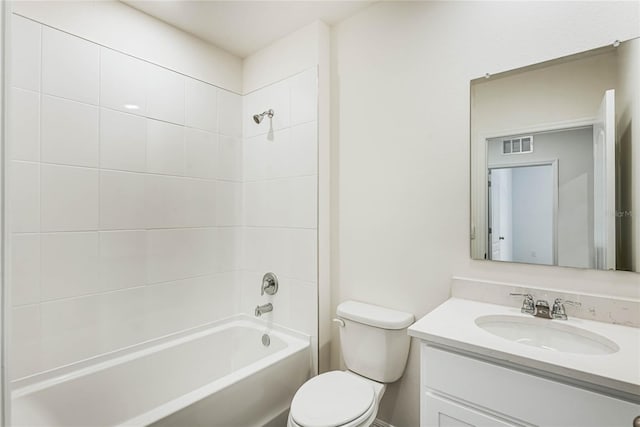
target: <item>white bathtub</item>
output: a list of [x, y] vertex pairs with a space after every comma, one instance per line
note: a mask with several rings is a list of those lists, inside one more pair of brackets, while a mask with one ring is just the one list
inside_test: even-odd
[[144, 426], [152, 424], [159, 426], [256, 426], [268, 424], [286, 413], [295, 391], [309, 378], [311, 368], [309, 340], [283, 330], [268, 328], [271, 344], [266, 348], [260, 339], [267, 329], [264, 324], [243, 314], [230, 319], [98, 358], [35, 377], [15, 382], [12, 394], [12, 418], [14, 426]]

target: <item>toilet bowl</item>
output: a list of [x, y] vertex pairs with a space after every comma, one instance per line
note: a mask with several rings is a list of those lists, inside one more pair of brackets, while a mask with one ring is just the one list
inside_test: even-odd
[[315, 377], [306, 382], [297, 392], [292, 402], [288, 420], [288, 427], [367, 427], [371, 425], [376, 417], [380, 400], [386, 389], [386, 385], [360, 376], [349, 371], [331, 371]]
[[288, 427], [369, 427], [376, 417], [380, 401], [386, 389], [386, 384], [397, 381], [403, 374], [408, 356], [410, 341], [406, 329], [415, 320], [412, 314], [354, 301], [347, 301], [340, 304], [337, 309], [338, 318], [334, 319], [340, 326], [340, 337], [341, 351], [347, 371], [332, 371], [317, 376], [304, 383], [296, 393], [292, 401], [288, 418]]

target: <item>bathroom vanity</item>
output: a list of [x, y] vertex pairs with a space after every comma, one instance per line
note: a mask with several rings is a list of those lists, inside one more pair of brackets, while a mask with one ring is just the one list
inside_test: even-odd
[[574, 318], [568, 320], [540, 319], [524, 313], [518, 308], [453, 297], [411, 326], [408, 334], [421, 340], [420, 423], [424, 427], [512, 426], [613, 427], [632, 427], [640, 415], [640, 329], [631, 327]]

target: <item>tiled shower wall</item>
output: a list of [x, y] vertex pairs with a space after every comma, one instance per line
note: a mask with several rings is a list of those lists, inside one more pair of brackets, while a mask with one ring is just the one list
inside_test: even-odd
[[[312, 336], [312, 354], [317, 368], [317, 303], [318, 283], [317, 228], [318, 136], [317, 127], [318, 77], [317, 67], [313, 68], [245, 95], [243, 119], [244, 135], [243, 164], [244, 192], [244, 213], [241, 305], [244, 312], [252, 313], [256, 305], [272, 301], [274, 308], [266, 319]], [[279, 277], [280, 289], [275, 296], [260, 295], [262, 275], [270, 270]], [[269, 109], [275, 110], [273, 120], [266, 118], [258, 125], [252, 119], [252, 115]]]
[[12, 315], [11, 377], [18, 378], [233, 314], [239, 309], [236, 282], [240, 256], [242, 187], [241, 96], [15, 15], [12, 20], [12, 68], [9, 185]]

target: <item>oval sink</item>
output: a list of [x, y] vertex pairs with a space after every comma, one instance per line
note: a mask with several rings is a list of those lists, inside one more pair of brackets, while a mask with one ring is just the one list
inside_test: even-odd
[[616, 353], [619, 349], [618, 344], [602, 336], [586, 330], [556, 321], [542, 319], [503, 315], [490, 315], [479, 317], [475, 320], [477, 326], [492, 334], [514, 342], [553, 351], [589, 355], [598, 355]]

